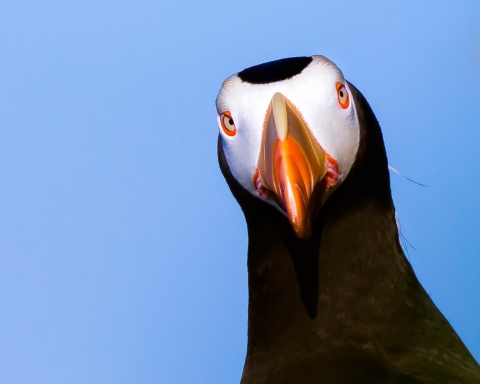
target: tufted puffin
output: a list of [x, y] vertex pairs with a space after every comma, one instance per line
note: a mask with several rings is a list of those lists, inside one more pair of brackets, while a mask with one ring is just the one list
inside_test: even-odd
[[216, 100], [219, 127], [218, 156], [221, 170], [246, 219], [248, 231], [248, 344], [241, 384], [347, 384], [480, 383], [480, 367], [449, 323], [437, 308], [419, 282], [399, 243], [399, 235], [391, 193], [387, 158], [380, 126], [366, 99], [344, 76], [333, 62], [322, 56], [281, 59], [245, 69], [224, 80]]

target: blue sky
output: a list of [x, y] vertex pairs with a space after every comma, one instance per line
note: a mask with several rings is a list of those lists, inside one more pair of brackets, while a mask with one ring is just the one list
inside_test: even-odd
[[421, 282], [478, 360], [480, 356], [480, 278], [480, 185], [478, 165], [480, 161], [480, 3], [476, 1], [335, 1], [215, 1], [199, 2], [177, 1], [51, 1], [0, 2], [0, 370], [4, 383], [238, 383], [246, 349], [247, 299], [246, 260], [247, 235], [244, 219], [221, 175], [216, 160], [217, 127], [214, 100], [222, 81], [229, 75], [251, 65], [289, 56], [323, 54], [335, 62], [368, 99], [382, 126], [391, 166], [427, 187], [422, 187], [392, 174], [393, 195], [404, 234], [411, 244], [407, 254]]

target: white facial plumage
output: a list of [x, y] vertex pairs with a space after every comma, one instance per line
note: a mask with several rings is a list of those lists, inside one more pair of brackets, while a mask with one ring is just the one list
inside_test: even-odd
[[[341, 180], [345, 179], [355, 159], [359, 144], [360, 129], [353, 97], [346, 108], [340, 106], [337, 91], [337, 83], [343, 84], [351, 96], [350, 89], [341, 72], [335, 64], [323, 56], [312, 56], [312, 61], [298, 74], [288, 79], [264, 84], [253, 84], [242, 81], [236, 73], [224, 81], [216, 100], [216, 104], [222, 144], [226, 159], [233, 176], [243, 187], [255, 195], [256, 193], [252, 178], [257, 168], [266, 115], [273, 96], [277, 92], [283, 94], [298, 110], [313, 135], [324, 150], [337, 161]], [[229, 135], [222, 129], [220, 115], [228, 111], [234, 122], [236, 130], [235, 135]]]

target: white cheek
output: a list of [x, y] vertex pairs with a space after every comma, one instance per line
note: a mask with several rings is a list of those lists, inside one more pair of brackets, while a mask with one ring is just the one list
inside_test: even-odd
[[261, 133], [257, 135], [252, 135], [244, 128], [250, 126], [244, 124], [253, 124], [251, 122], [239, 120], [238, 123], [236, 121], [237, 134], [232, 137], [222, 134], [222, 140], [224, 152], [230, 169], [234, 177], [244, 188], [251, 192], [254, 192], [254, 187], [252, 179], [256, 169], [258, 160], [261, 136]]
[[226, 157], [231, 171], [233, 175], [245, 189], [246, 189], [254, 194], [255, 190], [252, 179], [257, 167], [260, 150], [264, 119], [271, 97], [270, 93], [262, 87], [257, 86], [255, 92], [251, 92], [251, 85], [241, 84], [239, 91], [236, 97], [232, 97], [229, 105], [231, 113], [236, 125], [237, 133], [234, 137], [226, 137], [222, 135]]
[[328, 136], [328, 144], [331, 150], [330, 154], [337, 160], [341, 175], [346, 176], [351, 168], [355, 159], [359, 144], [359, 124], [354, 109], [349, 107], [346, 111], [337, 107], [331, 122], [331, 128], [326, 136]]
[[322, 107], [308, 115], [307, 121], [314, 135], [322, 147], [338, 162], [340, 173], [344, 176], [348, 173], [355, 159], [359, 143], [359, 128], [358, 121], [353, 104], [345, 110], [340, 107], [336, 99], [330, 98], [321, 103]]

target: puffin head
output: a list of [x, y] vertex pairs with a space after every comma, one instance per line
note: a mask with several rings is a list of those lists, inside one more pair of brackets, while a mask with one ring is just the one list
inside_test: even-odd
[[251, 67], [229, 77], [223, 83], [216, 100], [222, 149], [231, 174], [244, 190], [271, 205], [287, 216], [298, 238], [308, 239], [311, 235], [312, 221], [325, 201], [347, 176], [355, 160], [359, 146], [360, 128], [355, 102], [349, 85], [336, 65], [323, 56], [311, 56], [282, 59]]

